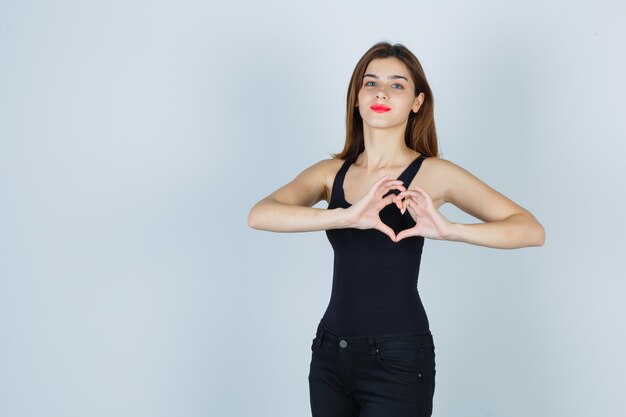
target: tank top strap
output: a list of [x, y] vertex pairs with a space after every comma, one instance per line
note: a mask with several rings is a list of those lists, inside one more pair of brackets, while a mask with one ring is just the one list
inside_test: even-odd
[[420, 155], [411, 163], [398, 179], [402, 180], [405, 187], [408, 187], [411, 182], [419, 170], [423, 162], [426, 157], [422, 155]]
[[350, 165], [355, 161], [357, 157], [354, 157], [346, 159], [338, 171], [333, 182], [333, 187], [332, 187], [330, 203], [336, 202], [343, 201], [344, 196], [342, 195], [343, 191], [343, 186], [345, 175]]

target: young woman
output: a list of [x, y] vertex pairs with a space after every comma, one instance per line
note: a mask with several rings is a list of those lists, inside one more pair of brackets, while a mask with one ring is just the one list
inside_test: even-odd
[[[544, 228], [532, 214], [457, 165], [439, 157], [431, 90], [418, 60], [404, 45], [379, 42], [368, 50], [356, 65], [348, 88], [346, 139], [343, 151], [308, 167], [290, 182], [257, 203], [249, 212], [248, 223], [251, 228], [279, 232], [299, 232], [325, 230], [335, 255], [331, 299], [313, 338], [309, 380], [312, 417], [431, 416], [435, 384], [435, 348], [427, 317], [417, 290], [417, 282], [424, 239], [450, 240], [496, 248], [515, 248], [544, 245]], [[484, 223], [464, 224], [449, 221], [437, 210], [445, 203], [451, 203]], [[327, 209], [312, 208], [322, 198], [330, 203]]]

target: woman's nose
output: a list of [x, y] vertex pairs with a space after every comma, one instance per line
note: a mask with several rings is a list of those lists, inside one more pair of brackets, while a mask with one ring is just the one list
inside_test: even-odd
[[382, 89], [379, 89], [376, 95], [377, 99], [386, 98], [386, 92], [385, 94], [384, 88], [380, 88]]

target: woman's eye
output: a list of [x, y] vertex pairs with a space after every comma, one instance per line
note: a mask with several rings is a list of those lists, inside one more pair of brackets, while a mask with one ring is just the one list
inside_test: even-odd
[[[400, 89], [404, 89], [404, 88], [401, 84], [397, 83], [393, 84], [395, 87], [396, 85], [400, 87]], [[366, 86], [370, 86], [370, 83], [375, 83], [374, 81], [370, 81], [365, 83]]]

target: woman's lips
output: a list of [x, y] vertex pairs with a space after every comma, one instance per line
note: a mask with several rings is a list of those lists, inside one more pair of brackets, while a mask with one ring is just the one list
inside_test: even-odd
[[392, 109], [382, 104], [376, 104], [371, 106], [371, 109], [376, 112], [379, 113], [387, 112], [388, 111]]

